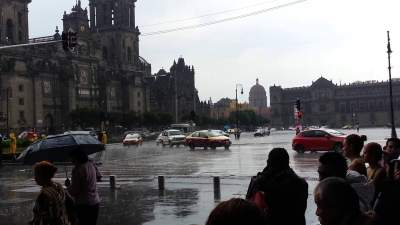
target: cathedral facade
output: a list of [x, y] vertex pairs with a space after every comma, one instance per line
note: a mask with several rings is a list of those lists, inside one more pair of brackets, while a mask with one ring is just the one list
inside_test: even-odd
[[[68, 113], [79, 108], [88, 108], [106, 112], [131, 112], [139, 114], [150, 110], [150, 91], [149, 86], [146, 82], [146, 77], [151, 76], [151, 65], [139, 55], [139, 30], [135, 23], [135, 0], [89, 0], [89, 11], [82, 8], [80, 0], [73, 8], [71, 12], [63, 14], [63, 27], [64, 31], [72, 30], [78, 33], [78, 46], [70, 52], [65, 52], [60, 43], [5, 49], [0, 50], [0, 126], [10, 129], [33, 128], [56, 129], [68, 124]], [[0, 46], [31, 43], [41, 43], [47, 41], [56, 41], [61, 39], [58, 28], [53, 36], [32, 39], [28, 38], [28, 5], [32, 0], [1, 0], [0, 5]]]
[[[271, 122], [274, 127], [289, 127], [295, 125], [294, 107], [297, 100], [299, 100], [302, 113], [302, 124], [308, 126], [321, 126], [326, 125], [330, 127], [339, 128], [346, 126], [353, 126], [358, 125], [361, 127], [384, 126], [390, 124], [390, 113], [389, 82], [385, 81], [374, 81], [358, 82], [342, 85], [335, 84], [321, 76], [320, 78], [307, 87], [283, 88], [275, 85], [270, 87], [270, 100], [272, 112]], [[393, 99], [395, 120], [395, 124], [400, 124], [400, 80], [393, 78]]]

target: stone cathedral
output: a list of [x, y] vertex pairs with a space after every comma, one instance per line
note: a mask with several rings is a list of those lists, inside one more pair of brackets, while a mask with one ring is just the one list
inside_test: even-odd
[[63, 16], [63, 31], [71, 30], [78, 32], [78, 47], [71, 51], [63, 51], [61, 43], [41, 45], [45, 42], [61, 40], [61, 32], [57, 28], [53, 36], [29, 39], [28, 34], [28, 6], [31, 0], [0, 0], [0, 46], [14, 45], [30, 43], [35, 45], [0, 50], [0, 125], [3, 131], [7, 128], [14, 129], [34, 128], [53, 129], [58, 129], [68, 123], [68, 113], [79, 108], [88, 108], [106, 112], [133, 112], [139, 115], [150, 110], [150, 92], [149, 85], [145, 83], [151, 75], [151, 65], [139, 55], [139, 30], [135, 23], [135, 6], [136, 0], [89, 0], [89, 9], [82, 7], [80, 0], [73, 7], [70, 13], [65, 12]]

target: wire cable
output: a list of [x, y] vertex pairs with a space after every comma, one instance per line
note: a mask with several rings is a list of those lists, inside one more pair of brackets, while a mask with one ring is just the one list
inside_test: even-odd
[[163, 34], [180, 31], [194, 29], [204, 27], [221, 23], [230, 21], [244, 18], [261, 14], [271, 11], [286, 7], [305, 2], [306, 0], [299, 0], [297, 1], [296, 1], [280, 5], [269, 8], [264, 9], [241, 15], [218, 20], [209, 22], [192, 25], [174, 28], [156, 31], [152, 32], [144, 33], [140, 36], [150, 36]]
[[172, 20], [156, 23], [143, 25], [140, 27], [149, 27], [161, 25], [170, 24], [188, 21], [192, 20], [199, 19], [206, 17], [224, 14], [227, 13], [238, 11], [245, 9], [251, 8], [257, 6], [275, 2], [278, 1], [282, 1], [280, 0], [268, 0], [270, 1], [265, 1], [256, 3], [251, 5], [249, 5], [239, 8], [232, 9], [205, 14], [199, 16], [186, 18], [182, 19]]

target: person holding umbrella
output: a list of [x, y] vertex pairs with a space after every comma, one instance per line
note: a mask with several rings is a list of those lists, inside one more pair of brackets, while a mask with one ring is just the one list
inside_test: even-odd
[[70, 156], [74, 165], [72, 173], [71, 183], [68, 178], [65, 183], [68, 191], [75, 200], [75, 205], [77, 217], [80, 224], [89, 225], [96, 225], [99, 212], [99, 206], [100, 200], [97, 188], [97, 171], [95, 166], [89, 159], [87, 155], [82, 148], [78, 148], [71, 152]]

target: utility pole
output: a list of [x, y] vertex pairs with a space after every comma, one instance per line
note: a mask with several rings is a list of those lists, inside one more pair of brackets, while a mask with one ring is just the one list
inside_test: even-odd
[[388, 44], [387, 45], [388, 62], [389, 80], [390, 101], [390, 107], [391, 125], [391, 137], [393, 138], [397, 138], [397, 134], [396, 133], [394, 116], [393, 99], [392, 87], [391, 68], [391, 60], [390, 56], [392, 52], [390, 44], [390, 38], [389, 31], [387, 31]]
[[242, 88], [241, 89], [241, 94], [243, 94], [243, 85], [241, 84], [236, 84], [235, 95], [236, 93], [235, 97], [236, 103], [236, 131], [238, 136], [239, 134], [239, 118], [238, 103], [238, 87]]

